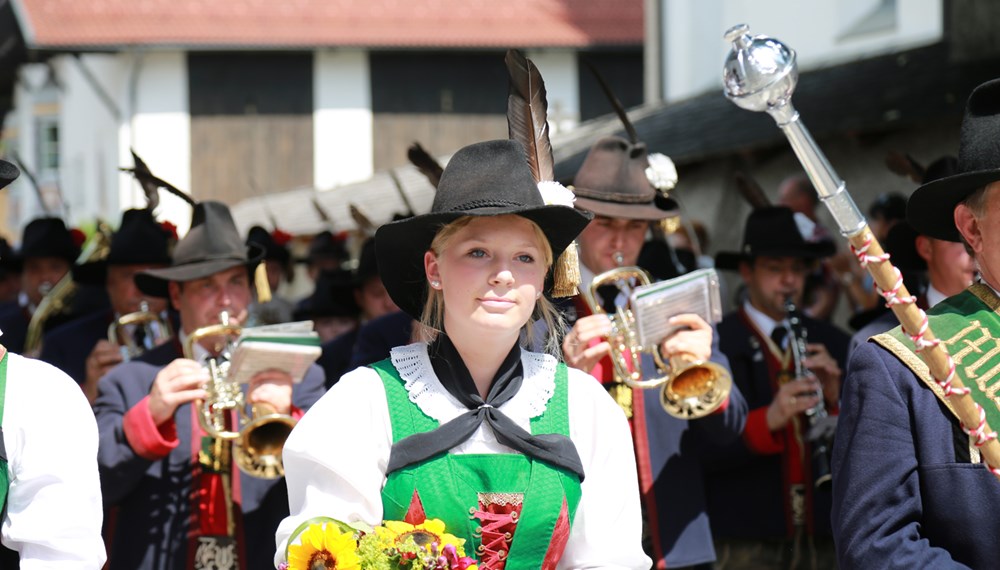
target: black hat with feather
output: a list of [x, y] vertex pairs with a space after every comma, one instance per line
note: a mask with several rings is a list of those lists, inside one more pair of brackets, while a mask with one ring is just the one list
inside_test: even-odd
[[149, 209], [132, 209], [124, 211], [119, 229], [113, 235], [107, 257], [99, 261], [94, 261], [82, 264], [73, 269], [73, 278], [77, 283], [103, 286], [106, 281], [108, 265], [169, 265], [171, 261], [170, 253], [177, 236], [169, 229], [155, 220]]

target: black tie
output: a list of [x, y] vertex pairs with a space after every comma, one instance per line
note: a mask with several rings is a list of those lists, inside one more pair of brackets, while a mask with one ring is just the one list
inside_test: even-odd
[[497, 408], [511, 399], [520, 389], [523, 379], [520, 347], [515, 344], [497, 372], [485, 401], [481, 397], [469, 372], [457, 350], [445, 334], [441, 334], [427, 349], [434, 372], [447, 391], [469, 410], [434, 430], [411, 435], [392, 445], [387, 474], [446, 452], [470, 438], [484, 421], [492, 427], [499, 442], [523, 454], [575, 473], [583, 480], [584, 476], [583, 467], [574, 443], [569, 437], [559, 434], [531, 435]]
[[773, 330], [770, 336], [772, 340], [779, 349], [783, 350], [785, 338], [787, 337], [788, 331], [784, 325], [779, 323]]

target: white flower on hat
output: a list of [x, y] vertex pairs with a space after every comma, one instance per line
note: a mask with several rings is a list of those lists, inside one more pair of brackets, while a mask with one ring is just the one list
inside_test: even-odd
[[558, 205], [572, 207], [575, 200], [575, 196], [573, 192], [557, 181], [542, 181], [538, 183], [538, 188], [545, 205]]
[[678, 180], [678, 176], [675, 165], [671, 159], [665, 155], [660, 153], [653, 153], [648, 156], [649, 166], [645, 169], [645, 173], [650, 183], [658, 190], [663, 193], [670, 191], [675, 187]]

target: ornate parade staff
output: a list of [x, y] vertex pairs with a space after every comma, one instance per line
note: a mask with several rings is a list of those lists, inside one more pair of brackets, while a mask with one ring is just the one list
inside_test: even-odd
[[777, 40], [764, 36], [751, 37], [748, 25], [742, 24], [727, 30], [724, 38], [734, 46], [725, 59], [723, 78], [725, 95], [738, 106], [751, 111], [765, 111], [773, 117], [790, 142], [795, 153], [842, 233], [850, 242], [853, 253], [874, 278], [878, 291], [901, 323], [903, 331], [911, 340], [962, 423], [962, 429], [973, 438], [991, 472], [1000, 479], [1000, 447], [996, 433], [987, 424], [985, 411], [972, 397], [969, 390], [955, 374], [955, 365], [951, 357], [929, 328], [927, 316], [915, 303], [902, 281], [900, 271], [889, 262], [889, 258], [871, 232], [865, 219], [846, 190], [846, 185], [833, 169], [812, 138], [790, 101], [798, 76], [794, 51]]

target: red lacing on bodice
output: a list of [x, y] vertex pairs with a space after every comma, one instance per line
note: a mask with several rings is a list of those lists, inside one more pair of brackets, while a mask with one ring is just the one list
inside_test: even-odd
[[472, 516], [483, 524], [477, 530], [477, 536], [481, 538], [481, 543], [477, 550], [480, 562], [479, 568], [483, 570], [501, 570], [505, 567], [506, 559], [515, 528], [519, 518], [520, 504], [493, 504], [481, 505], [480, 510], [470, 509]]

